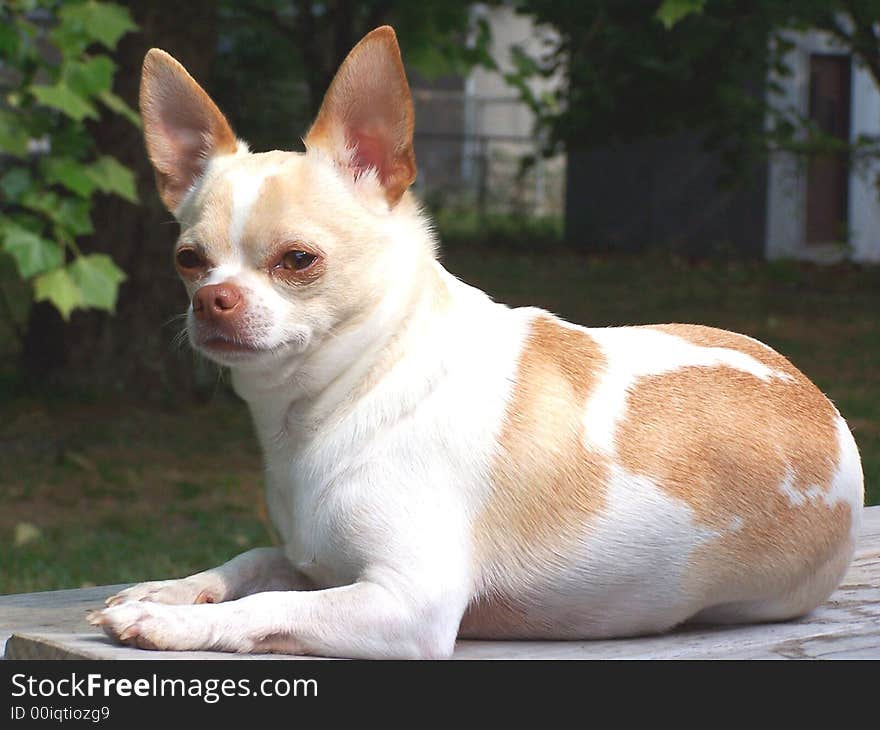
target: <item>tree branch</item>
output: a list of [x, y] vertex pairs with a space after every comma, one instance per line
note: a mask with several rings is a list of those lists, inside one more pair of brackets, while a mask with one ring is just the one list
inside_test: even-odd
[[835, 17], [831, 16], [828, 30], [846, 44], [854, 55], [858, 57], [868, 68], [874, 78], [876, 84], [880, 87], [880, 42], [874, 28], [877, 19], [870, 15], [866, 17], [860, 13], [856, 4], [850, 0], [841, 0], [841, 4], [853, 24], [853, 32], [848, 35]]

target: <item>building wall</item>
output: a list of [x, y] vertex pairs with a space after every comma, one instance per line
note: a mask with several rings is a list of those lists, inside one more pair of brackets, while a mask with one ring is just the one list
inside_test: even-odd
[[[851, 257], [854, 261], [880, 263], [880, 184], [880, 161], [876, 160], [869, 164], [857, 166], [851, 177], [849, 205]], [[853, 82], [852, 139], [861, 134], [880, 135], [880, 93], [872, 76], [866, 69], [856, 66], [853, 70]]]
[[[807, 167], [791, 153], [777, 153], [771, 157], [768, 167], [767, 216], [765, 247], [768, 258], [795, 258], [825, 260], [847, 257], [855, 261], [880, 262], [880, 191], [877, 186], [880, 165], [877, 161], [853, 166], [849, 175], [848, 218], [848, 246], [807, 246], [806, 238]], [[846, 51], [825, 33], [809, 32], [788, 35], [795, 45], [785, 60], [792, 74], [775, 79], [782, 89], [782, 93], [770, 96], [770, 102], [782, 108], [793, 108], [806, 117], [808, 113], [810, 97], [810, 54], [842, 53]], [[880, 135], [880, 94], [869, 72], [853, 62], [851, 80], [851, 124], [850, 139], [854, 140], [860, 135]]]
[[[880, 262], [880, 162], [875, 160], [850, 166], [848, 182], [848, 240], [837, 244], [807, 245], [807, 163], [790, 152], [772, 154], [765, 171], [757, 171], [751, 184], [734, 190], [717, 189], [716, 182], [721, 169], [716, 157], [703, 151], [696, 136], [680, 135], [672, 137], [609, 145], [599, 149], [569, 153], [566, 205], [566, 237], [576, 247], [635, 251], [651, 245], [707, 253], [718, 248], [774, 258], [799, 258], [824, 262], [847, 258], [862, 262]], [[791, 35], [796, 45], [786, 60], [792, 74], [775, 80], [783, 90], [772, 97], [772, 102], [807, 117], [810, 103], [810, 54], [844, 54], [831, 38], [817, 32]], [[854, 62], [851, 69], [850, 139], [854, 141], [861, 135], [880, 136], [880, 94], [870, 73]]]
[[[501, 6], [484, 11], [493, 31], [491, 53], [499, 69], [495, 72], [477, 66], [467, 80], [468, 103], [467, 130], [471, 140], [471, 157], [485, 165], [483, 171], [476, 167], [465, 171], [470, 175], [483, 175], [486, 179], [480, 182], [493, 190], [507, 190], [505, 194], [517, 208], [525, 206], [536, 214], [561, 214], [563, 208], [565, 156], [560, 155], [547, 159], [540, 158], [541, 141], [536, 135], [536, 120], [531, 108], [518, 100], [517, 92], [508, 85], [502, 76], [515, 70], [511, 49], [517, 46], [530, 56], [540, 58], [548, 46], [557, 43], [555, 33], [549, 28], [536, 26], [530, 18], [516, 13], [509, 7]], [[531, 91], [537, 95], [552, 93], [563, 82], [560, 75], [546, 79], [530, 80]], [[518, 177], [521, 158], [530, 155], [539, 157], [525, 177]]]
[[[522, 159], [540, 152], [540, 142], [535, 131], [535, 118], [530, 108], [519, 100], [517, 91], [504, 80], [503, 73], [513, 70], [511, 47], [519, 44], [527, 53], [539, 54], [546, 32], [535, 28], [529, 18], [518, 15], [509, 7], [480, 9], [491, 25], [493, 42], [490, 51], [501, 72], [477, 67], [464, 78], [427, 80], [411, 74], [411, 82], [416, 110], [415, 144], [419, 170], [417, 188], [422, 196], [449, 204], [475, 205], [481, 212], [498, 211], [562, 215], [565, 158], [561, 156], [548, 160], [540, 159], [523, 177], [519, 174]], [[538, 94], [550, 90], [559, 83], [558, 78], [534, 82], [533, 88]]]

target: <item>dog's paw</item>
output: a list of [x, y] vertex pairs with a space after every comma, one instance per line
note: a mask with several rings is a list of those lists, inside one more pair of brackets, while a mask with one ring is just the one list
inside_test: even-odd
[[217, 603], [223, 600], [222, 595], [222, 587], [206, 577], [193, 576], [188, 578], [174, 580], [146, 582], [134, 585], [106, 599], [105, 604], [109, 607], [131, 602], [148, 602], [172, 605], [188, 605], [206, 603]]
[[118, 604], [101, 610], [90, 612], [87, 616], [87, 621], [94, 626], [100, 627], [112, 639], [120, 643], [143, 649], [160, 650], [193, 650], [205, 648], [204, 625], [200, 626], [183, 614], [180, 607], [138, 601]]

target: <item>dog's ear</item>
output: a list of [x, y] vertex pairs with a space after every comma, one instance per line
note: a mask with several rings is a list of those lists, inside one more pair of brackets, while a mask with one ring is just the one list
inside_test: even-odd
[[326, 94], [318, 115], [304, 140], [308, 149], [319, 149], [350, 168], [355, 178], [372, 168], [376, 171], [390, 206], [395, 205], [417, 176], [413, 144], [414, 117], [412, 100], [395, 33], [391, 27], [383, 26], [367, 34], [350, 52], [336, 74]]
[[226, 119], [208, 95], [189, 74], [173, 57], [161, 50], [154, 48], [147, 52], [143, 65], [140, 92], [140, 106], [147, 150], [155, 171], [159, 194], [169, 211], [174, 212], [189, 189], [203, 173], [208, 160], [215, 155], [235, 153], [237, 146], [237, 140]]

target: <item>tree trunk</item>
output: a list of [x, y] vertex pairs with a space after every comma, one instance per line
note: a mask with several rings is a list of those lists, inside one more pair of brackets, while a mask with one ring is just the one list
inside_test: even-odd
[[[63, 330], [64, 352], [46, 344], [59, 339], [58, 316], [35, 307], [30, 319], [24, 356], [26, 372], [39, 372], [42, 377], [57, 371], [68, 385], [84, 384], [105, 391], [122, 391], [148, 398], [193, 392], [196, 385], [194, 358], [187, 344], [173, 341], [183, 325], [178, 316], [186, 309], [186, 299], [171, 262], [172, 245], [178, 230], [176, 222], [160, 203], [140, 130], [122, 117], [105, 113], [93, 129], [99, 152], [115, 156], [135, 173], [140, 204], [135, 206], [117, 197], [100, 196], [92, 210], [95, 234], [81, 244], [84, 251], [107, 252], [128, 276], [120, 290], [115, 316], [95, 311], [75, 311], [68, 326]], [[162, 47], [182, 62], [196, 78], [205, 79], [209, 74], [217, 38], [217, 4], [212, 0], [194, 0], [176, 4], [172, 13], [164, 4], [140, 0], [126, 2], [140, 30], [123, 38], [116, 52], [115, 92], [136, 110], [141, 66], [146, 51], [152, 46]]]

